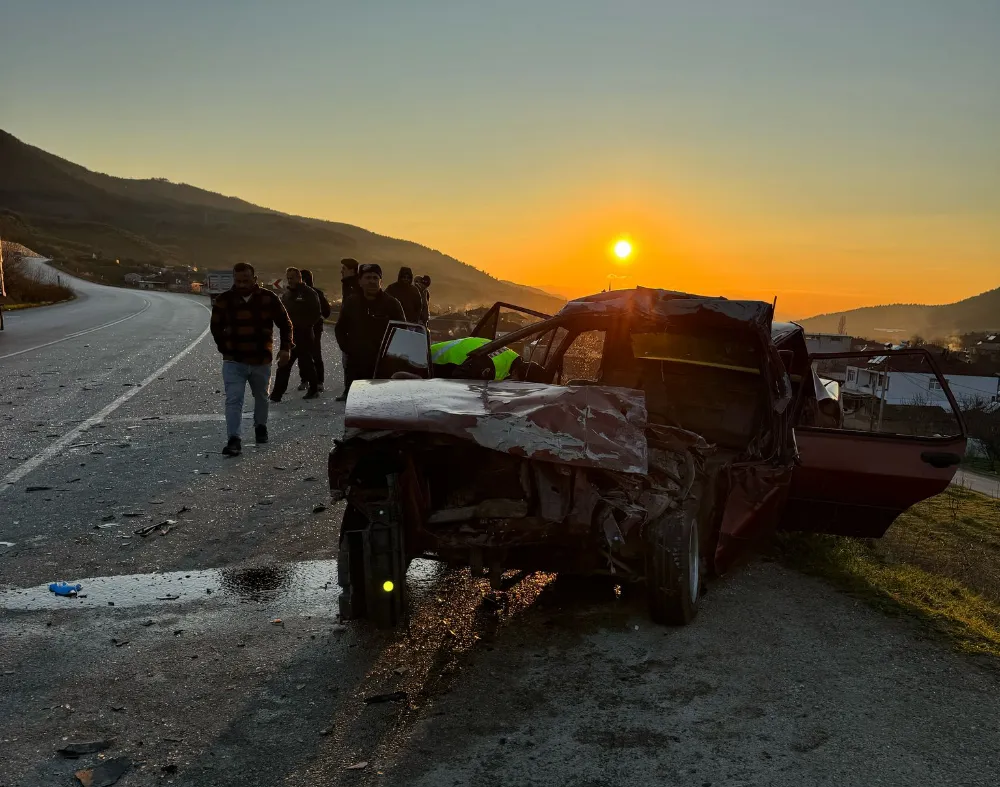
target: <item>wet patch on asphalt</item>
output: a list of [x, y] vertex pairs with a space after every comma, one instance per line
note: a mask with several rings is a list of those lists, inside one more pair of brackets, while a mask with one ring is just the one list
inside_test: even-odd
[[[313, 560], [291, 563], [265, 563], [204, 570], [95, 577], [71, 580], [68, 584], [81, 586], [74, 596], [61, 596], [51, 591], [48, 584], [32, 587], [0, 590], [0, 609], [15, 611], [86, 609], [214, 602], [282, 603], [292, 609], [304, 608], [319, 603], [327, 606], [340, 595], [335, 560]], [[417, 560], [412, 563], [407, 574], [408, 593], [417, 603], [430, 592], [430, 585], [443, 568], [431, 561]]]

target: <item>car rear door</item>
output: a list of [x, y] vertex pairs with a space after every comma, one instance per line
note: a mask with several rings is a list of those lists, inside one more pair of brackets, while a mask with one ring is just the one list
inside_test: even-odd
[[[794, 430], [799, 455], [782, 521], [782, 528], [863, 537], [881, 537], [894, 520], [909, 507], [948, 488], [966, 448], [966, 431], [955, 396], [930, 353], [922, 349], [809, 355], [812, 366], [824, 378], [839, 382], [842, 419], [806, 419], [809, 408], [800, 401], [795, 409], [798, 419]], [[803, 384], [799, 396], [809, 397], [813, 388]]]

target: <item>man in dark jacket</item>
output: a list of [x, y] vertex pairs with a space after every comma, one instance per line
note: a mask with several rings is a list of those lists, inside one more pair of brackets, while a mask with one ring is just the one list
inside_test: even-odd
[[340, 348], [346, 354], [345, 377], [345, 391], [337, 400], [346, 401], [352, 382], [357, 379], [369, 379], [373, 377], [381, 343], [390, 320], [403, 321], [405, 316], [400, 303], [381, 289], [382, 272], [379, 265], [367, 264], [359, 267], [359, 279], [362, 290], [362, 295], [349, 295], [344, 301], [335, 329], [335, 335]]
[[317, 323], [323, 319], [319, 297], [315, 291], [303, 283], [301, 273], [298, 268], [290, 267], [286, 271], [287, 287], [282, 302], [293, 324], [295, 344], [289, 363], [279, 366], [270, 398], [271, 402], [280, 402], [287, 388], [293, 362], [297, 360], [302, 377], [309, 387], [304, 399], [312, 399], [318, 397], [318, 383], [314, 361], [315, 328]]
[[421, 295], [421, 308], [419, 320], [420, 324], [427, 326], [429, 319], [429, 302], [430, 296], [429, 292], [430, 280], [429, 276], [425, 275], [416, 277], [414, 283]]
[[358, 261], [352, 258], [345, 258], [341, 260], [342, 300], [346, 300], [349, 295], [354, 294], [361, 294], [361, 289], [358, 274], [359, 265]]
[[399, 302], [403, 309], [406, 321], [413, 323], [419, 322], [423, 299], [422, 295], [413, 282], [413, 274], [410, 267], [400, 267], [397, 281], [386, 288], [385, 292]]
[[[361, 295], [361, 290], [358, 278], [358, 271], [359, 265], [358, 261], [352, 258], [345, 258], [341, 260], [342, 296], [341, 307], [347, 299], [349, 295], [356, 294]], [[346, 382], [347, 354], [341, 350], [342, 368], [345, 373], [345, 384]], [[344, 392], [338, 397], [337, 401], [342, 401], [346, 399], [347, 393], [346, 386]]]
[[211, 332], [223, 360], [223, 374], [228, 442], [222, 453], [234, 457], [241, 453], [241, 424], [246, 385], [250, 386], [254, 399], [254, 419], [256, 443], [267, 443], [268, 396], [267, 390], [270, 379], [273, 347], [273, 327], [280, 331], [279, 367], [289, 364], [293, 335], [292, 322], [277, 296], [258, 285], [254, 269], [249, 263], [238, 263], [234, 268], [234, 283], [231, 289], [221, 294], [214, 300], [211, 317]]
[[[320, 303], [322, 319], [316, 323], [314, 330], [313, 359], [319, 391], [324, 392], [324, 366], [322, 354], [322, 336], [324, 329], [324, 321], [331, 316], [331, 306], [323, 290], [315, 286], [312, 272], [307, 269], [301, 269], [302, 282], [314, 291], [318, 296]], [[306, 391], [309, 383], [302, 376], [300, 367], [300, 380], [299, 391]]]

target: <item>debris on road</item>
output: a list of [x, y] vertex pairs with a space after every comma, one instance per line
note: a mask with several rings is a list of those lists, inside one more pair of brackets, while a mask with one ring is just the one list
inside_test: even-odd
[[127, 757], [107, 761], [93, 768], [77, 771], [74, 775], [84, 787], [110, 787], [118, 782], [121, 777], [131, 769], [133, 763]]
[[168, 595], [160, 597], [156, 597], [156, 600], [167, 601], [177, 600], [181, 597], [178, 595], [172, 595], [168, 594]]
[[364, 769], [369, 765], [368, 761], [362, 761], [348, 766], [347, 765], [346, 770], [360, 770]]
[[134, 531], [135, 534], [144, 537], [148, 536], [151, 533], [160, 528], [166, 528], [163, 533], [165, 535], [171, 529], [173, 525], [177, 524], [177, 520], [167, 519], [160, 522], [140, 528]]
[[271, 620], [272, 625], [284, 627], [284, 623], [282, 619], [278, 618]]
[[177, 515], [180, 515], [190, 511], [191, 509], [187, 506], [183, 506], [178, 512], [177, 510]]
[[122, 647], [129, 644], [130, 640], [121, 640], [116, 638], [112, 638], [111, 641], [116, 647]]
[[52, 486], [29, 486], [25, 488], [26, 493], [30, 493], [44, 491], [48, 491], [52, 490]]
[[82, 584], [70, 585], [64, 582], [59, 582], [57, 583], [51, 583], [48, 587], [50, 591], [57, 595], [70, 597], [75, 596], [82, 588]]
[[15, 545], [15, 542], [0, 541], [0, 546], [7, 547], [11, 547]]
[[407, 700], [408, 696], [407, 692], [401, 691], [391, 692], [391, 693], [373, 695], [364, 699], [365, 704], [372, 704], [392, 702], [403, 702]]
[[110, 747], [114, 743], [114, 738], [78, 743], [70, 743], [57, 750], [58, 753], [66, 757], [75, 758], [85, 754], [100, 752]]

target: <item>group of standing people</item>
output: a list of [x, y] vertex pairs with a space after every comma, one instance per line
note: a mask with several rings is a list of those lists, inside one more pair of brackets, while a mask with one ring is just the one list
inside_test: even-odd
[[422, 324], [426, 326], [429, 314], [429, 276], [414, 277], [411, 268], [401, 267], [396, 281], [383, 290], [381, 286], [383, 274], [378, 264], [359, 264], [354, 259], [344, 259], [342, 263], [342, 308], [335, 327], [336, 339], [343, 355], [345, 386], [337, 401], [345, 401], [353, 381], [359, 379], [371, 379], [374, 375], [379, 349], [389, 322], [395, 320]]
[[[315, 286], [311, 271], [291, 267], [286, 270], [287, 285], [280, 296], [259, 284], [253, 265], [243, 262], [234, 266], [234, 286], [214, 299], [210, 328], [223, 361], [228, 441], [222, 453], [236, 457], [242, 450], [241, 425], [245, 393], [248, 383], [254, 398], [254, 423], [256, 443], [267, 443], [268, 402], [280, 402], [287, 389], [293, 365], [297, 361], [301, 378], [299, 389], [306, 391], [305, 399], [315, 399], [324, 388], [324, 367], [321, 345], [324, 321], [332, 312], [324, 292]], [[354, 259], [343, 259], [341, 269], [343, 302], [334, 332], [343, 358], [345, 386], [337, 401], [345, 401], [354, 380], [373, 378], [381, 342], [390, 320], [428, 324], [430, 276], [414, 277], [411, 268], [401, 268], [396, 282], [382, 290], [382, 268], [376, 264], [360, 264]], [[278, 328], [280, 341], [274, 385], [268, 395], [273, 357], [273, 329]]]

